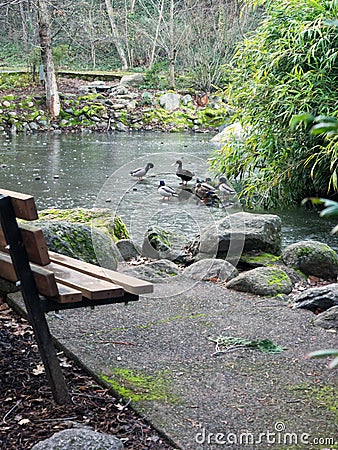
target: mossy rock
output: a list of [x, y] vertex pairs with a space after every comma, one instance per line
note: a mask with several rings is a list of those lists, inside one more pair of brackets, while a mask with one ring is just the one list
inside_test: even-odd
[[252, 268], [268, 266], [272, 266], [276, 264], [282, 258], [279, 256], [268, 253], [260, 252], [255, 252], [253, 253], [243, 253], [240, 258], [240, 262], [245, 264]]
[[118, 216], [112, 217], [111, 211], [108, 209], [81, 209], [77, 208], [75, 209], [49, 209], [39, 212], [39, 216], [40, 220], [54, 221], [59, 220], [74, 223], [87, 225], [89, 227], [94, 227], [103, 232], [107, 233], [110, 238], [115, 242], [121, 239], [129, 239], [129, 234], [127, 229], [121, 218]]
[[307, 275], [313, 275], [325, 279], [336, 279], [338, 272], [338, 255], [329, 245], [316, 241], [310, 240], [308, 241], [301, 241], [290, 245], [283, 250], [282, 258], [286, 265], [302, 272]]
[[269, 296], [276, 296], [280, 294], [289, 294], [292, 290], [292, 283], [286, 272], [276, 267], [259, 267], [243, 273], [229, 281], [226, 286], [227, 288], [236, 290], [238, 291], [251, 293], [256, 295]]
[[[38, 221], [39, 225], [42, 229], [45, 237], [48, 249], [70, 257], [94, 264], [100, 265], [102, 260], [102, 255], [106, 254], [109, 258], [109, 268], [115, 270], [117, 266], [117, 252], [114, 247], [110, 238], [105, 233], [98, 231], [95, 234], [95, 246], [92, 237], [92, 228], [86, 225], [66, 222], [59, 220], [57, 221]], [[100, 249], [100, 254], [97, 254], [97, 249]]]

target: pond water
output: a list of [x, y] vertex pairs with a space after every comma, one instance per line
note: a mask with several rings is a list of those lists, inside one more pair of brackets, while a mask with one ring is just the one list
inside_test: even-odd
[[[109, 208], [122, 217], [131, 233], [131, 237], [139, 243], [143, 238], [144, 233], [150, 225], [157, 225], [174, 232], [179, 236], [177, 245], [198, 233], [206, 225], [237, 210], [229, 208], [209, 208], [202, 205], [186, 190], [182, 189], [175, 174], [176, 169], [173, 165], [177, 159], [182, 159], [184, 167], [188, 168], [195, 172], [196, 177], [204, 178], [208, 176], [207, 158], [218, 148], [219, 144], [210, 142], [211, 134], [174, 134], [154, 133], [116, 134], [44, 134], [24, 136], [0, 136], [0, 179], [2, 188], [29, 193], [35, 196], [39, 211], [46, 208], [102, 207]], [[334, 248], [338, 249], [338, 237], [330, 235], [331, 228], [335, 225], [335, 221], [320, 218], [316, 211], [300, 207], [291, 211], [272, 211], [281, 216], [283, 225], [283, 245], [305, 239], [314, 239], [326, 242]], [[176, 189], [180, 197], [168, 201], [162, 200], [157, 191], [157, 187], [161, 179]], [[154, 167], [143, 182], [130, 177], [129, 172], [138, 167], [144, 166], [148, 162], [153, 162]]]

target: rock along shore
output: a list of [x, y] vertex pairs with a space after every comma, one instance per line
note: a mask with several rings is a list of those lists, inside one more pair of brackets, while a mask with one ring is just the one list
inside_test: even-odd
[[51, 131], [56, 133], [81, 131], [102, 132], [156, 131], [169, 132], [182, 132], [186, 131], [203, 133], [217, 131], [225, 124], [231, 112], [222, 94], [209, 95], [204, 105], [199, 106], [196, 93], [188, 89], [180, 92], [168, 92], [142, 88], [143, 79], [136, 73], [134, 76], [122, 77], [121, 81], [108, 83], [102, 81], [86, 82], [82, 80], [76, 80], [60, 78], [58, 83], [61, 105], [61, 115], [53, 120], [46, 111], [44, 90], [43, 86], [8, 90], [0, 92], [0, 132], [7, 134], [46, 132]]

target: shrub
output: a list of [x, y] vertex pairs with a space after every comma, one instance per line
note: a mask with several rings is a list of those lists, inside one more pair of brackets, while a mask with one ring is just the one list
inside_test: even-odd
[[324, 144], [324, 137], [309, 135], [304, 127], [293, 131], [289, 125], [292, 116], [303, 112], [315, 115], [333, 115], [336, 108], [336, 87], [338, 80], [338, 37], [335, 20], [338, 12], [338, 2], [327, 2], [323, 0], [274, 0], [266, 5], [266, 16], [254, 34], [245, 39], [238, 49], [229, 69], [230, 82], [226, 93], [235, 111], [234, 120], [240, 121], [247, 133], [242, 141], [230, 141], [212, 158], [211, 163], [215, 171], [224, 173], [230, 178], [241, 179], [243, 188], [242, 195], [248, 205], [269, 207], [286, 206], [300, 201], [305, 195], [326, 194], [330, 189], [330, 179], [332, 172], [337, 167], [332, 154], [317, 160], [311, 156]]

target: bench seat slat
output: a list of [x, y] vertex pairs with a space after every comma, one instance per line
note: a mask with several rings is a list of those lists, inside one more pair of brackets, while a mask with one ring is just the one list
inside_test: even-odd
[[[30, 261], [39, 265], [44, 266], [50, 263], [46, 242], [43, 233], [42, 229], [27, 223], [20, 223], [19, 227], [21, 231], [24, 244]], [[0, 224], [0, 251], [7, 251], [5, 247], [6, 247], [7, 243], [1, 226]]]
[[[52, 272], [47, 270], [43, 267], [34, 264], [30, 264], [32, 269], [36, 285], [39, 293], [47, 297], [54, 297], [58, 295], [58, 290], [55, 277]], [[12, 282], [18, 281], [12, 262], [10, 255], [4, 252], [0, 252], [0, 276]]]
[[11, 197], [11, 201], [16, 217], [22, 219], [31, 221], [32, 220], [36, 220], [38, 217], [37, 208], [35, 202], [34, 197], [30, 195], [4, 189], [0, 189], [0, 195], [8, 196]]
[[54, 274], [56, 281], [73, 288], [81, 291], [84, 297], [93, 300], [98, 300], [102, 299], [120, 297], [124, 296], [124, 289], [120, 286], [95, 277], [78, 271], [72, 268], [67, 267], [53, 262], [44, 267]]
[[[96, 300], [120, 297], [124, 296], [124, 289], [120, 286], [77, 271], [73, 269], [53, 263], [43, 267], [32, 263], [30, 264], [39, 293], [49, 298], [53, 297], [58, 298], [60, 294], [58, 288], [57, 283], [66, 286], [75, 290], [81, 292], [82, 296], [91, 300]], [[10, 255], [0, 252], [0, 276], [13, 282], [17, 282], [17, 278]], [[72, 301], [66, 298], [61, 301]]]
[[50, 251], [49, 254], [51, 261], [67, 267], [76, 267], [77, 271], [92, 275], [100, 279], [115, 283], [123, 287], [125, 291], [133, 294], [140, 295], [154, 292], [153, 291], [153, 285], [150, 283], [143, 280], [108, 269], [81, 261], [77, 260], [73, 258]]
[[82, 300], [82, 295], [81, 291], [72, 288], [60, 283], [57, 283], [58, 291], [59, 292], [57, 296], [51, 299], [61, 304], [68, 303], [81, 302]]

